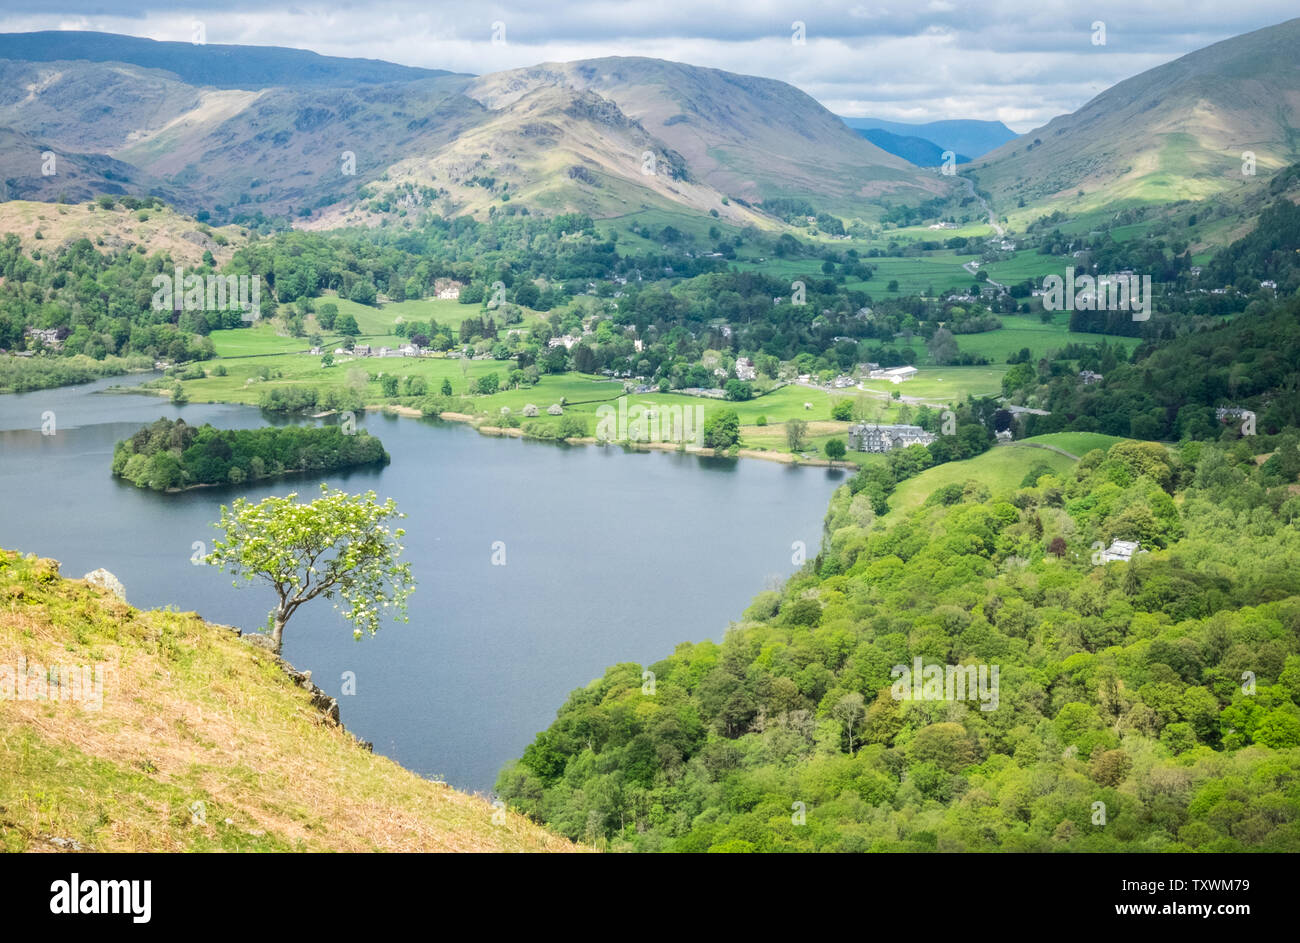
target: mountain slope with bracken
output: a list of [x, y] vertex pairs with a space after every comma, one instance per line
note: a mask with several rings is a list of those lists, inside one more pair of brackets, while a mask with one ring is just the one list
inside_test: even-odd
[[[1300, 157], [1300, 18], [1208, 46], [1112, 86], [1079, 109], [1008, 143], [969, 166], [973, 176], [1003, 213], [1014, 205], [1055, 206], [1067, 211], [1127, 203], [1152, 203], [1206, 198], [1256, 187], [1271, 174]], [[1255, 174], [1243, 173], [1247, 152], [1254, 156]]]

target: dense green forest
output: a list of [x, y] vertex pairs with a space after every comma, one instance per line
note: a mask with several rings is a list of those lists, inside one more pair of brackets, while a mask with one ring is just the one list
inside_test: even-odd
[[[169, 254], [127, 250], [100, 251], [88, 238], [77, 239], [61, 247], [25, 253], [17, 236], [9, 233], [0, 242], [0, 350], [33, 349], [24, 334], [26, 328], [57, 331], [60, 353], [69, 356], [83, 354], [99, 361], [109, 356], [143, 355], [151, 361], [163, 358], [178, 361], [211, 358], [214, 354], [211, 341], [203, 335], [218, 327], [231, 327], [242, 323], [240, 310], [201, 312], [155, 310], [151, 303], [155, 290], [151, 281], [157, 275], [172, 275], [174, 266]], [[215, 264], [209, 256], [210, 264], [194, 271], [197, 275], [215, 273]]]
[[366, 465], [385, 464], [391, 460], [379, 439], [362, 430], [350, 435], [338, 426], [318, 427], [286, 426], [255, 429], [224, 430], [205, 424], [196, 428], [183, 421], [162, 418], [115, 445], [111, 474], [156, 491], [176, 490], [202, 485], [235, 484], [289, 474], [325, 472]]
[[[1300, 425], [1300, 295], [1286, 300], [1256, 305], [1242, 316], [1188, 333], [1159, 345], [1149, 344], [1136, 347], [1130, 363], [1122, 359], [1122, 352], [1102, 349], [1099, 356], [1064, 347], [1053, 361], [1018, 365], [1003, 378], [1004, 390], [1018, 402], [1047, 409], [1051, 416], [1026, 416], [1024, 434], [1031, 435], [1069, 429], [1154, 439], [1209, 438], [1221, 435], [1223, 427], [1215, 416], [1217, 407], [1244, 407], [1257, 413], [1257, 431], [1269, 434]], [[1104, 381], [1083, 385], [1076, 374], [1079, 367], [1103, 370]]]
[[[554, 721], [500, 777], [497, 790], [513, 806], [568, 835], [623, 851], [1071, 850], [1300, 850], [1300, 498], [1293, 483], [1300, 464], [1294, 435], [1275, 441], [1275, 458], [1257, 466], [1249, 438], [1230, 446], [1189, 441], [1177, 449], [1129, 441], [1088, 453], [1067, 476], [1033, 475], [1016, 490], [992, 494], [976, 480], [938, 490], [922, 507], [887, 529], [876, 521], [869, 496], [842, 486], [831, 503], [822, 553], [779, 591], [762, 593], [720, 643], [685, 644], [649, 669], [622, 663], [571, 696]], [[895, 666], [912, 666], [917, 658], [927, 665], [998, 667], [996, 701], [897, 699]], [[1100, 563], [1098, 549], [1116, 538], [1141, 541], [1131, 562]]]

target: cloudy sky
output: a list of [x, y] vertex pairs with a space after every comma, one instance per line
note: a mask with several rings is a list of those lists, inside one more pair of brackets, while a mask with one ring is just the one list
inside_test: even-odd
[[[1143, 2], [1139, 0], [893, 0], [844, 2], [743, 0], [509, 0], [503, 3], [480, 0], [301, 0], [277, 9], [245, 0], [0, 0], [0, 31], [80, 29], [116, 32], [162, 40], [191, 41], [195, 22], [202, 22], [207, 42], [291, 46], [331, 55], [386, 59], [398, 63], [477, 73], [552, 61], [612, 55], [654, 56], [781, 79], [796, 85], [839, 114], [918, 122], [954, 117], [1000, 119], [1020, 133], [1076, 108], [1113, 83], [1215, 41], [1283, 21], [1300, 13], [1294, 0]], [[795, 23], [803, 24], [805, 42], [792, 42]]]

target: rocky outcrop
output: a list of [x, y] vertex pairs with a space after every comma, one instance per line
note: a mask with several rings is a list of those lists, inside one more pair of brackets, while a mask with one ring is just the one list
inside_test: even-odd
[[[340, 706], [337, 699], [331, 696], [312, 681], [312, 671], [299, 671], [278, 655], [274, 654], [273, 645], [269, 636], [257, 632], [242, 636], [244, 641], [257, 647], [267, 649], [293, 682], [308, 692], [311, 705], [323, 714], [329, 724], [345, 729], [341, 722]], [[364, 749], [373, 752], [373, 743], [355, 738], [358, 744]]]
[[83, 578], [85, 582], [92, 586], [109, 593], [122, 601], [126, 601], [125, 587], [115, 575], [103, 568], [98, 568], [86, 574]]
[[311, 697], [311, 702], [333, 725], [341, 725], [338, 700], [330, 696], [312, 681], [310, 671], [298, 671], [285, 663], [284, 670], [295, 683], [307, 690]]

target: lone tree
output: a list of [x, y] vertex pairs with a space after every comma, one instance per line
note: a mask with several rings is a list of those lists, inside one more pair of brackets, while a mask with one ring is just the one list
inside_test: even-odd
[[834, 438], [828, 441], [825, 446], [825, 452], [833, 467], [835, 461], [843, 459], [846, 454], [846, 445], [843, 439]]
[[807, 425], [806, 421], [792, 418], [786, 421], [785, 428], [787, 443], [791, 451], [800, 451], [806, 443]]
[[249, 581], [260, 577], [274, 588], [280, 601], [268, 618], [275, 653], [280, 653], [285, 624], [302, 604], [320, 596], [346, 604], [343, 616], [352, 623], [355, 638], [378, 632], [381, 609], [392, 607], [395, 619], [406, 621], [406, 599], [414, 589], [409, 563], [398, 563], [404, 529], [388, 527], [387, 521], [404, 517], [391, 499], [380, 505], [373, 490], [356, 496], [321, 485], [322, 497], [307, 503], [297, 502], [297, 494], [269, 497], [254, 505], [241, 497], [229, 508], [221, 506], [221, 521], [215, 525], [226, 533], [205, 560]]

